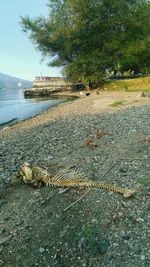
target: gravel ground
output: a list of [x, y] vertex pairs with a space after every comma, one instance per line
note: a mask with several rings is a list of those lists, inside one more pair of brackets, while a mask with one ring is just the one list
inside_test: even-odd
[[[150, 121], [149, 116], [150, 112], [149, 99], [140, 97], [138, 93], [117, 93], [105, 92], [99, 95], [93, 94], [88, 97], [78, 99], [73, 102], [63, 104], [29, 120], [19, 123], [0, 132], [0, 159], [0, 183], [1, 187], [0, 196], [0, 266], [21, 266], [92, 267], [107, 266], [130, 267], [134, 266], [141, 267], [150, 267], [150, 204], [149, 200], [150, 194], [150, 148], [149, 144], [150, 130]], [[59, 189], [43, 188], [36, 190], [22, 183], [10, 184], [11, 179], [24, 161], [57, 171], [66, 166], [74, 166], [82, 171], [87, 178], [108, 182], [137, 190], [136, 195], [127, 201], [120, 194], [93, 189], [89, 191], [74, 189], [62, 193]], [[123, 105], [115, 107], [110, 106], [113, 102], [119, 100], [123, 101]], [[88, 193], [78, 202], [71, 207], [65, 209], [72, 203], [86, 193]], [[98, 139], [96, 132], [105, 131], [107, 134]], [[92, 150], [88, 145], [88, 140], [92, 140], [96, 146]]]

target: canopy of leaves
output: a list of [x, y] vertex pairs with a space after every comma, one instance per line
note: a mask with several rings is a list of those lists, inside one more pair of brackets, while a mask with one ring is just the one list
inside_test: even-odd
[[150, 1], [142, 0], [85, 0], [50, 0], [48, 6], [49, 11], [47, 18], [39, 17], [32, 19], [28, 17], [21, 17], [21, 23], [22, 29], [29, 34], [29, 37], [43, 56], [49, 58], [49, 66], [59, 66], [63, 67], [63, 72], [68, 79], [73, 80], [80, 80], [90, 82], [90, 81], [99, 83], [112, 71], [126, 71], [130, 69], [136, 73], [141, 71], [148, 72], [150, 68]]

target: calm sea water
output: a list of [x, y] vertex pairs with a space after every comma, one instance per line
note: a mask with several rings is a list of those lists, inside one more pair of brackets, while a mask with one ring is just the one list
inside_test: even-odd
[[56, 99], [58, 98], [54, 96], [51, 98], [46, 99], [38, 98], [27, 98], [29, 99], [24, 98], [23, 90], [21, 89], [6, 89], [2, 88], [1, 90], [0, 88], [0, 128], [1, 128], [14, 123], [21, 120], [34, 116], [45, 110], [58, 104], [65, 101], [67, 99]]

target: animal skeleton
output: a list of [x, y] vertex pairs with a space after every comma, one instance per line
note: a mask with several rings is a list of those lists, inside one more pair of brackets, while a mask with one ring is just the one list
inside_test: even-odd
[[28, 163], [27, 162], [22, 165], [20, 170], [17, 176], [21, 179], [26, 183], [30, 184], [34, 187], [41, 187], [42, 184], [45, 184], [47, 186], [59, 187], [76, 188], [92, 188], [103, 189], [123, 194], [123, 197], [128, 198], [132, 196], [135, 192], [135, 190], [129, 189], [124, 188], [112, 185], [113, 184], [103, 183], [98, 181], [94, 181], [89, 179], [84, 178], [82, 174], [78, 171], [70, 170], [70, 168], [68, 168], [64, 169], [54, 176], [53, 176], [46, 170], [40, 167], [36, 166], [32, 166]]

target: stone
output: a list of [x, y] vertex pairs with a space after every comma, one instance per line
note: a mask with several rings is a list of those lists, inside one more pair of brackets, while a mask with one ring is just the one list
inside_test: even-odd
[[45, 249], [41, 247], [39, 250], [40, 253], [42, 253], [46, 250]]

